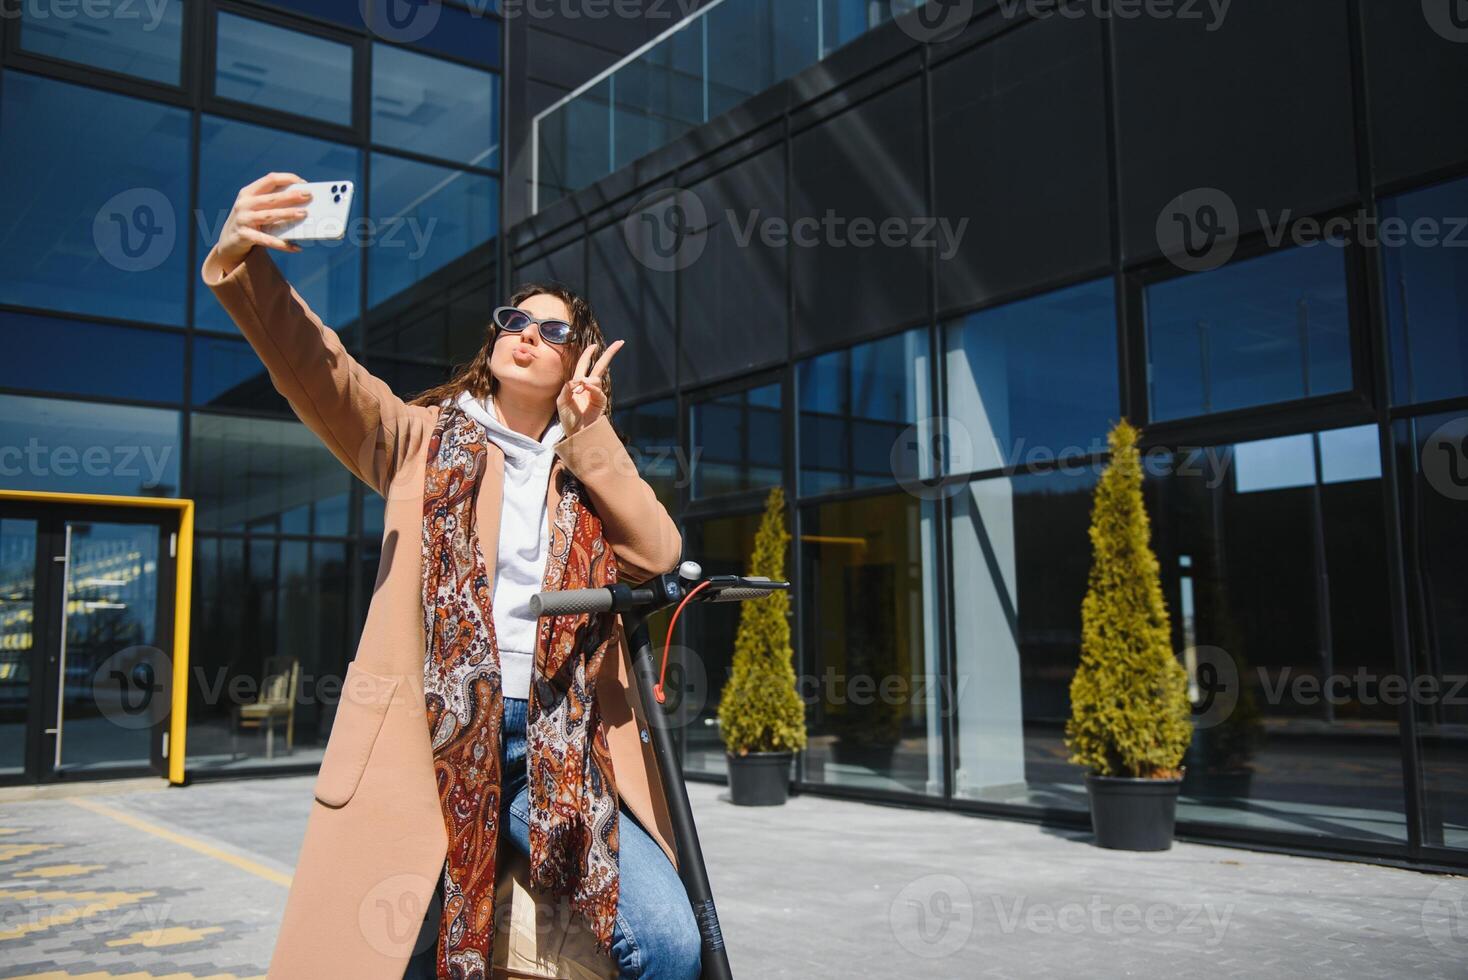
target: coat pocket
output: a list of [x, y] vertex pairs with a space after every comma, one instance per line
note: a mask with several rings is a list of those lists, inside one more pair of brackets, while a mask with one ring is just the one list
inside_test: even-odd
[[344, 680], [342, 695], [313, 791], [315, 799], [331, 807], [343, 807], [355, 793], [401, 678], [367, 672], [354, 661], [349, 664]]

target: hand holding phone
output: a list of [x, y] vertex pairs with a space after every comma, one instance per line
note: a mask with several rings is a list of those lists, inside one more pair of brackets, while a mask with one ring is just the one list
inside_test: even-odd
[[353, 182], [345, 180], [294, 183], [283, 189], [287, 192], [307, 191], [311, 197], [305, 208], [305, 216], [270, 229], [278, 239], [289, 242], [339, 240], [344, 236], [354, 189]]

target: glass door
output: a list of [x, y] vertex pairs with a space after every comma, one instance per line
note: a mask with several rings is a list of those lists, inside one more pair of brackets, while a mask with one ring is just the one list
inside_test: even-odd
[[174, 558], [177, 546], [169, 516], [136, 509], [70, 509], [39, 507], [0, 519], [0, 737], [0, 781], [23, 782], [165, 773], [165, 742], [171, 703]]

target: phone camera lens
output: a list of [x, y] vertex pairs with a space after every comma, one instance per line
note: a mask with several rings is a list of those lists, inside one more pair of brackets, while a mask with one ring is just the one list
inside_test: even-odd
[[337, 193], [334, 197], [334, 201], [335, 203], [339, 203], [341, 199], [341, 195]]
[[338, 194], [338, 185], [333, 184], [330, 189], [332, 194]]

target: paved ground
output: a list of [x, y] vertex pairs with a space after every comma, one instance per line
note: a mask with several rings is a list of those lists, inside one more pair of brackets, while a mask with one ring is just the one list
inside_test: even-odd
[[[1183, 844], [1164, 854], [1134, 855], [1097, 850], [1080, 835], [969, 817], [800, 796], [781, 809], [734, 808], [718, 786], [691, 786], [736, 976], [748, 978], [1199, 977], [1468, 977], [1468, 881], [1368, 866]], [[310, 801], [311, 776], [154, 789], [132, 783], [101, 788], [83, 797], [0, 803], [0, 977], [177, 979], [263, 977]]]

